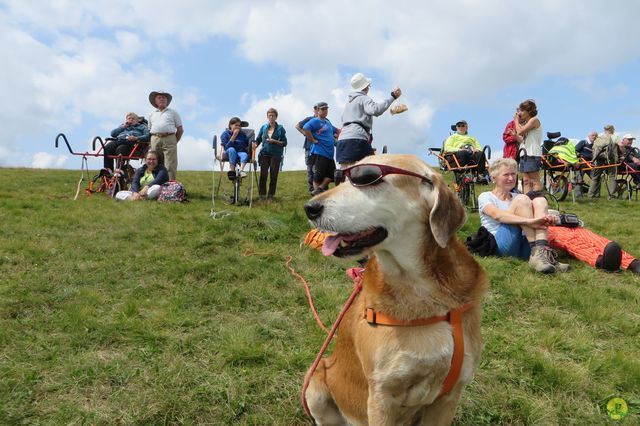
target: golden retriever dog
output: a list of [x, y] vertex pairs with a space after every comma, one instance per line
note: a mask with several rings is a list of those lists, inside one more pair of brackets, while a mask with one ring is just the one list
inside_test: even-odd
[[[314, 226], [329, 234], [322, 248], [323, 254], [341, 257], [369, 257], [363, 276], [362, 289], [341, 322], [332, 355], [322, 359], [312, 376], [304, 398], [317, 425], [446, 425], [452, 422], [464, 386], [472, 380], [483, 347], [480, 328], [481, 299], [487, 288], [485, 272], [454, 235], [467, 219], [465, 209], [439, 175], [414, 155], [378, 155], [367, 157], [344, 171], [344, 183], [315, 197], [305, 204], [306, 214]], [[371, 312], [394, 319], [401, 325], [371, 324]], [[446, 315], [462, 307], [459, 311], [459, 338], [455, 340], [455, 328]], [[457, 344], [458, 373], [448, 378], [454, 363], [454, 348]], [[442, 394], [446, 377], [450, 388]], [[437, 322], [428, 321], [441, 315]]]

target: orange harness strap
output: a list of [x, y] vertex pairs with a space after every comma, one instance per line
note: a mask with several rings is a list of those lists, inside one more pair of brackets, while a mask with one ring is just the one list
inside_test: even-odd
[[462, 314], [475, 305], [472, 301], [460, 307], [450, 311], [446, 315], [410, 320], [401, 320], [376, 311], [371, 308], [365, 310], [365, 318], [369, 324], [374, 325], [401, 326], [421, 326], [434, 324], [442, 321], [446, 321], [450, 323], [454, 346], [454, 350], [451, 362], [451, 367], [442, 385], [438, 398], [449, 392], [457, 382], [462, 368], [464, 356], [464, 338], [462, 324]]

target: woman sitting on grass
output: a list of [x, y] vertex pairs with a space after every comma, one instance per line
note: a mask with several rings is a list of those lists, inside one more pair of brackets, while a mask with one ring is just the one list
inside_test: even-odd
[[503, 158], [493, 162], [489, 169], [495, 188], [489, 192], [482, 193], [479, 198], [479, 209], [482, 225], [495, 237], [498, 256], [511, 256], [529, 260], [531, 267], [537, 271], [545, 273], [566, 272], [570, 265], [557, 262], [554, 249], [561, 249], [576, 258], [587, 263], [596, 268], [612, 272], [618, 271], [622, 268], [640, 275], [640, 261], [630, 254], [622, 250], [619, 244], [596, 234], [584, 227], [569, 228], [557, 226], [557, 215], [549, 215], [546, 198], [540, 197], [531, 199], [527, 196], [513, 192], [517, 180], [515, 159]]
[[489, 173], [496, 187], [491, 191], [482, 193], [479, 197], [479, 209], [482, 225], [494, 236], [497, 246], [497, 255], [502, 256], [511, 256], [529, 260], [529, 265], [538, 272], [546, 273], [565, 272], [569, 269], [569, 265], [557, 262], [555, 254], [548, 244], [547, 226], [555, 224], [555, 216], [549, 215], [547, 201], [542, 196], [531, 199], [528, 196], [512, 192], [517, 182], [516, 168], [517, 164], [513, 159], [503, 158], [496, 161], [490, 166]]
[[153, 150], [149, 150], [145, 156], [145, 164], [141, 167], [137, 169], [134, 175], [130, 191], [119, 191], [116, 195], [116, 199], [121, 201], [126, 200], [133, 201], [151, 199], [157, 199], [160, 193], [161, 185], [165, 183], [169, 180], [169, 175], [167, 170], [160, 160], [158, 153]]

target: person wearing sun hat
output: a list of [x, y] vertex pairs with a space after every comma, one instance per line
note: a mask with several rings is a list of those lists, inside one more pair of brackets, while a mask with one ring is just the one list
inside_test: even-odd
[[164, 163], [169, 173], [170, 180], [176, 180], [178, 162], [177, 149], [177, 145], [183, 135], [184, 131], [180, 115], [173, 109], [168, 107], [172, 100], [172, 94], [160, 91], [152, 91], [149, 95], [150, 104], [157, 109], [149, 115], [149, 123], [151, 138], [150, 149], [160, 152], [164, 158]]
[[633, 149], [632, 145], [636, 137], [629, 133], [626, 133], [622, 138], [618, 145], [620, 150], [620, 157], [623, 162], [624, 160], [625, 166], [620, 167], [629, 167], [635, 171], [632, 175], [633, 180], [636, 185], [640, 185], [640, 155], [637, 150]]
[[382, 102], [376, 102], [368, 96], [372, 80], [361, 73], [356, 73], [351, 77], [350, 84], [352, 90], [349, 94], [342, 117], [342, 129], [339, 136], [336, 151], [336, 159], [343, 169], [369, 155], [374, 153], [372, 146], [372, 133], [373, 117], [382, 115], [391, 105], [394, 100], [401, 96], [402, 92], [399, 87], [390, 92], [390, 96]]

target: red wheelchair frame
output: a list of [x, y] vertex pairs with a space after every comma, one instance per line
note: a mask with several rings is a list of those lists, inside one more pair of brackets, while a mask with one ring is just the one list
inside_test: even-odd
[[[107, 155], [104, 153], [105, 143], [103, 139], [99, 136], [94, 137], [92, 144], [92, 152], [77, 152], [73, 150], [65, 134], [60, 132], [56, 137], [55, 142], [55, 147], [58, 148], [60, 139], [64, 141], [71, 155], [82, 157], [81, 172], [81, 176], [74, 199], [77, 199], [80, 189], [80, 185], [84, 179], [86, 172], [87, 180], [91, 176], [88, 167], [88, 157], [103, 157], [111, 158], [116, 160], [116, 170], [112, 172], [106, 169], [102, 169], [89, 181], [89, 185], [85, 190], [85, 195], [90, 196], [95, 193], [105, 193], [112, 197], [120, 190], [127, 189], [130, 187], [134, 172], [133, 168], [130, 164], [130, 160], [142, 160], [149, 145], [149, 142], [136, 142], [128, 155]], [[114, 140], [113, 138], [106, 138], [107, 142]], [[96, 151], [96, 142], [100, 144]]]
[[[453, 189], [456, 194], [464, 206], [473, 211], [478, 209], [475, 189], [475, 185], [478, 181], [478, 164], [466, 165], [461, 165], [459, 160], [453, 152], [443, 153], [443, 148], [429, 148], [429, 149], [429, 155], [434, 155], [438, 157], [440, 168], [443, 172], [453, 172], [454, 176], [453, 185]], [[491, 159], [491, 148], [487, 145], [482, 149], [486, 160]]]

